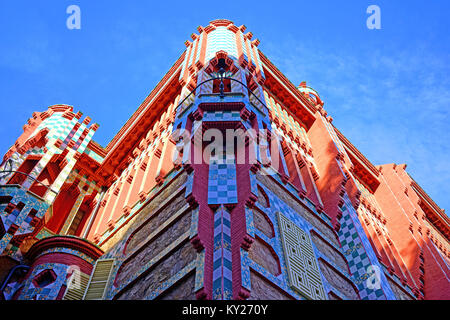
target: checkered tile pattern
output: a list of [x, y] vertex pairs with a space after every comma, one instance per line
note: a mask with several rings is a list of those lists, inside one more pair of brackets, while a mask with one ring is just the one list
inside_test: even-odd
[[203, 121], [240, 121], [240, 112], [238, 111], [205, 111], [203, 115]]
[[369, 283], [373, 283], [370, 279], [374, 273], [368, 271], [370, 266], [378, 266], [379, 270], [383, 270], [379, 264], [371, 245], [364, 232], [357, 216], [348, 197], [345, 195], [344, 202], [342, 209], [342, 216], [340, 220], [341, 227], [338, 234], [341, 244], [343, 252], [346, 258], [354, 281], [358, 288], [361, 299], [374, 300], [396, 299], [382, 271], [380, 274], [380, 287], [370, 288]]
[[235, 158], [234, 154], [223, 154], [219, 156], [212, 156], [210, 160], [208, 190], [208, 204], [228, 204], [237, 203], [236, 171]]
[[214, 241], [213, 264], [213, 300], [232, 300], [232, 271], [231, 239], [230, 226], [231, 228], [230, 214], [222, 204], [216, 211], [214, 215]]
[[6, 233], [0, 238], [0, 253], [13, 255], [17, 252], [18, 248], [14, 246], [10, 243], [11, 239], [16, 235], [22, 235], [32, 233], [35, 228], [29, 224], [33, 218], [30, 214], [33, 209], [33, 216], [37, 218], [42, 218], [47, 210], [48, 208], [48, 204], [27, 193], [23, 189], [13, 186], [0, 187], [0, 196], [8, 197], [9, 196], [13, 198], [9, 202], [15, 206], [22, 202], [26, 205], [19, 211], [18, 209], [13, 209], [11, 213], [8, 213], [3, 210], [7, 207], [4, 204], [0, 213], [1, 224], [2, 222], [6, 231], [13, 224], [19, 226], [14, 234]]

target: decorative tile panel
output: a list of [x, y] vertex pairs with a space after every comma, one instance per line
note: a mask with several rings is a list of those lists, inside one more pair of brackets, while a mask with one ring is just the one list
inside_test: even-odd
[[309, 234], [304, 231], [282, 214], [278, 212], [278, 218], [281, 238], [283, 245], [288, 274], [291, 287], [297, 290], [303, 295], [311, 299], [325, 300], [326, 297], [323, 285], [321, 280], [321, 276], [314, 253], [311, 240]]

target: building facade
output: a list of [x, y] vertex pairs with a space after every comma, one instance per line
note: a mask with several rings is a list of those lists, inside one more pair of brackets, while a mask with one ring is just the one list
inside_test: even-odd
[[24, 126], [24, 132], [4, 156], [0, 169], [0, 262], [1, 298], [9, 300], [54, 299], [251, 299], [297, 300], [312, 299], [390, 300], [403, 299], [449, 299], [450, 223], [447, 215], [405, 171], [406, 165], [373, 165], [333, 124], [318, 93], [304, 83], [294, 86], [258, 48], [259, 42], [244, 26], [238, 26], [227, 20], [216, 20], [197, 30], [185, 44], [186, 49], [163, 78], [105, 148], [92, 139], [99, 126], [68, 105], [53, 105], [43, 112], [35, 112]]

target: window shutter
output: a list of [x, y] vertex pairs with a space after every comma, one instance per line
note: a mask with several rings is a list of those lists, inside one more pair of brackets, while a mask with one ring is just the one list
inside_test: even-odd
[[84, 295], [84, 300], [99, 300], [103, 299], [106, 291], [106, 288], [108, 284], [114, 264], [114, 259], [100, 259], [102, 260], [97, 260], [86, 291]]
[[82, 272], [79, 272], [79, 284], [75, 283], [77, 282], [76, 276], [74, 271], [69, 281], [67, 289], [64, 295], [63, 300], [82, 300], [87, 287], [89, 281], [90, 275], [86, 274]]

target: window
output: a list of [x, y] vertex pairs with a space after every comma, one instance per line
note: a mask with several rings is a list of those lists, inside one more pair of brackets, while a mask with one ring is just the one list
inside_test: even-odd
[[54, 271], [50, 269], [46, 269], [38, 274], [33, 280], [32, 282], [35, 287], [39, 288], [43, 288], [49, 285], [54, 282], [57, 278], [57, 277]]

